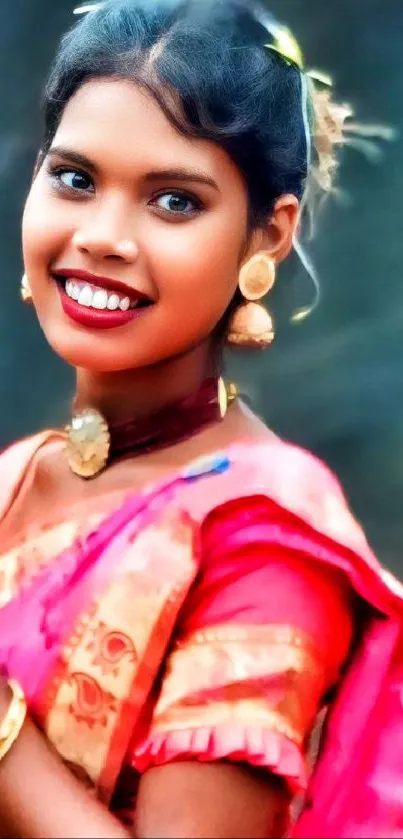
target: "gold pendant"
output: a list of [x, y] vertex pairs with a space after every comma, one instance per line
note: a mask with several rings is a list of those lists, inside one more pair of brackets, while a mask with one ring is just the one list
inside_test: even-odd
[[110, 435], [107, 423], [103, 416], [94, 409], [87, 409], [75, 415], [72, 419], [71, 425], [66, 427], [66, 453], [69, 466], [72, 472], [82, 478], [89, 479], [98, 475], [107, 465], [110, 449]]

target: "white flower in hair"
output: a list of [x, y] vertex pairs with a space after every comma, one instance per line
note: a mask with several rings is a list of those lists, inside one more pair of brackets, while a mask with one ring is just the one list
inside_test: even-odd
[[82, 6], [80, 6], [74, 9], [73, 12], [74, 15], [78, 15], [85, 14], [91, 12], [97, 11], [98, 9], [102, 7], [103, 3], [99, 3], [93, 2], [95, 3], [88, 3]]

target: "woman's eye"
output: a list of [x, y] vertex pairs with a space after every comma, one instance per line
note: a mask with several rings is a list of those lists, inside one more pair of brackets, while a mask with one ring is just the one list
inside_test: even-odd
[[69, 191], [82, 192], [94, 192], [94, 186], [90, 177], [84, 173], [78, 171], [64, 168], [66, 169], [59, 169], [52, 173], [52, 177], [56, 178], [59, 187], [68, 189]]
[[176, 192], [170, 192], [158, 196], [153, 202], [155, 206], [172, 215], [183, 216], [188, 216], [197, 213], [201, 208], [200, 202], [195, 198], [193, 198], [184, 193]]

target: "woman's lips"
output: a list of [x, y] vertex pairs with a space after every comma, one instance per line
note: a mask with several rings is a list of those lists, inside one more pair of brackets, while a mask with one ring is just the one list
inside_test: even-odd
[[118, 308], [114, 310], [107, 309], [98, 309], [82, 305], [77, 301], [71, 298], [66, 292], [64, 284], [56, 281], [64, 313], [71, 319], [80, 325], [88, 328], [97, 329], [113, 329], [124, 325], [144, 314], [149, 306], [144, 306], [137, 308], [129, 308], [126, 312]]

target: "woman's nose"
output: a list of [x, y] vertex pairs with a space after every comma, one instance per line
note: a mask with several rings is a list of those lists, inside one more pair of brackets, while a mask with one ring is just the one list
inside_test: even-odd
[[124, 262], [131, 263], [136, 261], [138, 256], [138, 246], [134, 238], [126, 238], [120, 235], [115, 230], [113, 225], [97, 224], [96, 223], [86, 228], [82, 228], [76, 231], [73, 237], [73, 245], [82, 253], [97, 259], [118, 260]]

